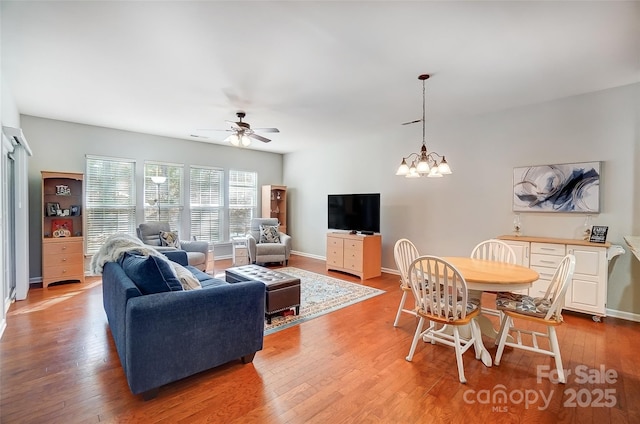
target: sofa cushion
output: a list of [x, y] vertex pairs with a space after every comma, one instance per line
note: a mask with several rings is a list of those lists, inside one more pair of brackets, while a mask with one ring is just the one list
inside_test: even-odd
[[173, 231], [159, 231], [159, 235], [162, 245], [179, 249], [181, 248], [178, 233]]
[[142, 256], [126, 252], [121, 259], [120, 263], [126, 274], [134, 283], [138, 288], [142, 294], [149, 294], [173, 291], [182, 291], [182, 286], [175, 273], [168, 261], [159, 257], [153, 256]]
[[279, 226], [275, 225], [276, 226], [270, 225], [260, 225], [260, 238], [259, 243], [280, 243]]
[[192, 273], [194, 277], [198, 279], [203, 289], [215, 287], [224, 285], [228, 285], [229, 283], [222, 279], [215, 278], [208, 274], [190, 265], [185, 267]]

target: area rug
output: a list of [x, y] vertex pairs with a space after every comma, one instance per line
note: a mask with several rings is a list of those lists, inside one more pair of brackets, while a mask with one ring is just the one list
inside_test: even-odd
[[278, 268], [277, 271], [300, 278], [301, 284], [301, 305], [299, 315], [273, 316], [271, 324], [267, 324], [265, 319], [265, 335], [287, 328], [348, 306], [384, 293], [384, 291], [361, 284], [353, 283], [292, 267]]

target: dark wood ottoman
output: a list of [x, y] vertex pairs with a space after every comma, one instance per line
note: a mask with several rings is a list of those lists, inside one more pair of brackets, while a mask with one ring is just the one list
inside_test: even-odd
[[267, 323], [271, 324], [272, 316], [282, 311], [295, 308], [295, 313], [299, 315], [300, 303], [300, 279], [292, 276], [257, 265], [244, 265], [246, 266], [235, 267], [225, 270], [225, 280], [230, 283], [242, 282], [251, 280], [263, 282], [266, 286], [265, 309], [265, 314], [267, 318]]

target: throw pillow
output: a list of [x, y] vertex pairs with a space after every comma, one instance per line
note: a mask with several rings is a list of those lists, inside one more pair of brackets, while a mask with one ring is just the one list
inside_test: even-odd
[[134, 283], [138, 288], [142, 294], [150, 294], [173, 291], [182, 291], [182, 286], [170, 264], [169, 261], [156, 256], [143, 256], [127, 252], [121, 258], [120, 263], [125, 273]]
[[259, 243], [280, 243], [279, 226], [260, 225], [260, 238]]
[[181, 248], [180, 243], [178, 236], [178, 232], [166, 231], [161, 231], [159, 234], [162, 245], [163, 246], [173, 247], [179, 249]]
[[199, 280], [194, 276], [192, 272], [178, 263], [172, 262], [171, 264], [174, 268], [178, 279], [182, 286], [183, 290], [188, 290], [201, 289], [202, 287]]

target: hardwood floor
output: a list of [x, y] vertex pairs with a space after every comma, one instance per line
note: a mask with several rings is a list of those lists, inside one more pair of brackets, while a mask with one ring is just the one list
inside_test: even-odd
[[[161, 388], [157, 398], [146, 402], [129, 391], [105, 317], [99, 278], [88, 278], [86, 284], [68, 284], [32, 289], [27, 300], [12, 304], [8, 316], [8, 326], [0, 343], [0, 423], [202, 423], [463, 423], [482, 422], [509, 423], [640, 423], [640, 369], [636, 356], [640, 350], [640, 324], [611, 318], [595, 324], [590, 317], [565, 313], [565, 324], [558, 329], [565, 369], [570, 370], [567, 385], [553, 384], [546, 378], [536, 381], [536, 366], [555, 368], [550, 357], [506, 348], [500, 367], [487, 368], [474, 358], [472, 349], [463, 356], [468, 384], [459, 384], [454, 352], [450, 347], [420, 343], [412, 363], [405, 361], [416, 324], [415, 319], [405, 314], [398, 329], [392, 325], [401, 295], [396, 275], [387, 274], [364, 283], [385, 290], [384, 294], [265, 337], [264, 347], [247, 366], [236, 361]], [[357, 282], [357, 278], [324, 270], [324, 262], [294, 255], [288, 265]], [[580, 367], [600, 372], [601, 368], [618, 374], [608, 382], [593, 379], [585, 382]], [[229, 260], [216, 262], [217, 272], [231, 265]], [[495, 357], [493, 340], [484, 338], [485, 345]], [[540, 397], [550, 398], [548, 405]], [[502, 404], [500, 394], [507, 395]]]

